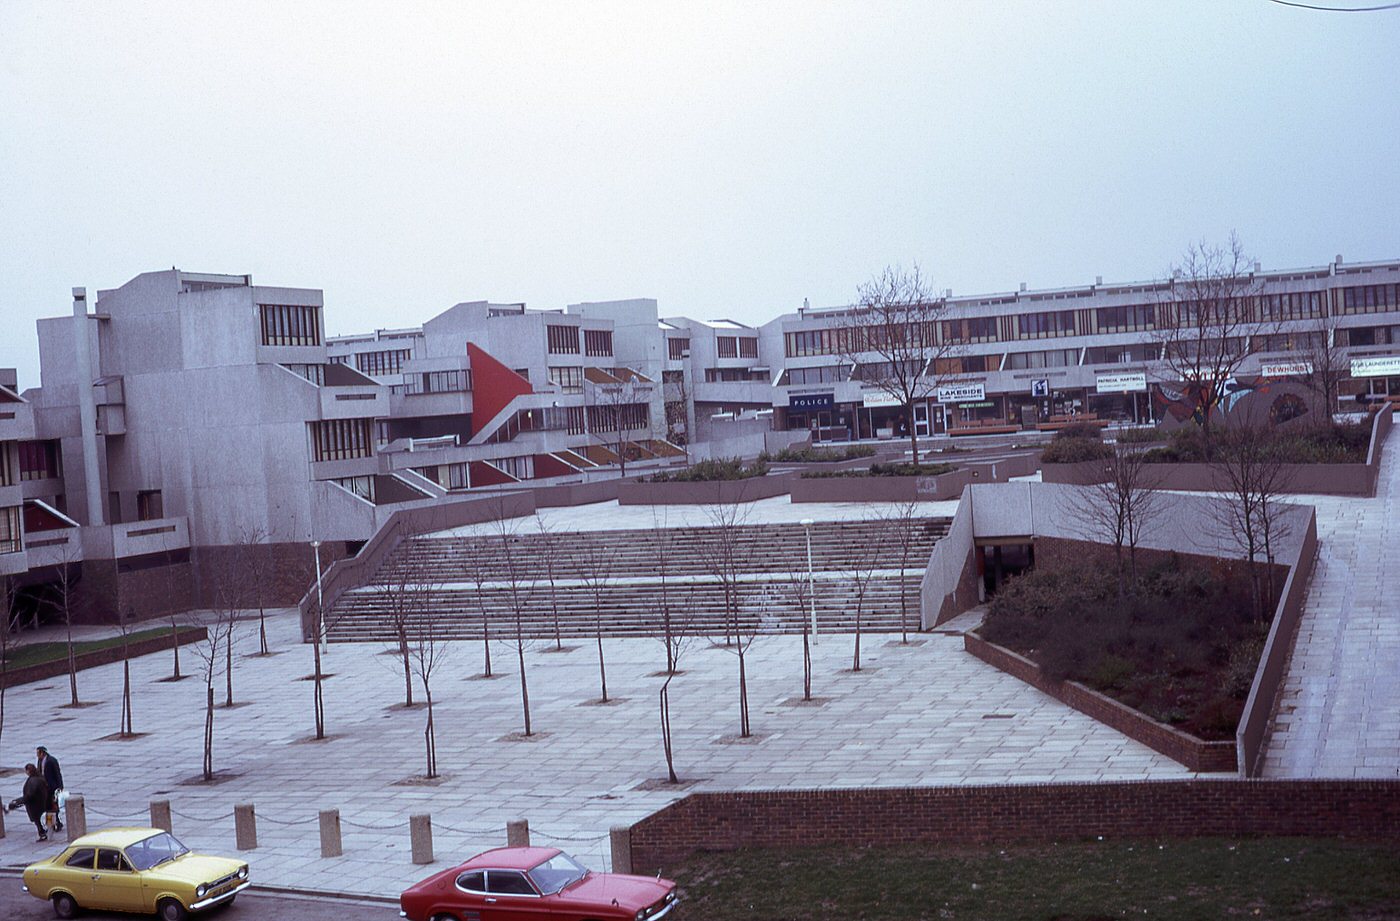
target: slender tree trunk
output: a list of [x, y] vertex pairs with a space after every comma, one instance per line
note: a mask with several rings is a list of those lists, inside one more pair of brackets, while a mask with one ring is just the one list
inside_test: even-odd
[[206, 713], [204, 737], [203, 766], [203, 777], [206, 782], [213, 780], [212, 753], [214, 718], [214, 698], [215, 694], [213, 686], [210, 682], [206, 687]]
[[177, 680], [181, 679], [180, 658], [179, 627], [173, 614], [171, 617], [171, 629], [173, 660], [173, 666], [172, 679]]
[[412, 678], [409, 647], [406, 634], [401, 629], [399, 635], [400, 652], [404, 671], [405, 683], [405, 707], [410, 709], [413, 705]]
[[76, 708], [79, 704], [78, 688], [76, 678], [76, 666], [74, 645], [71, 627], [71, 614], [65, 610], [65, 619], [67, 623], [67, 659], [68, 663], [71, 705]]
[[129, 650], [124, 641], [123, 660], [123, 701], [120, 734], [129, 735], [133, 734]]
[[917, 431], [913, 416], [913, 404], [912, 400], [906, 408], [907, 412], [907, 423], [909, 427], [909, 434], [911, 446], [911, 462], [916, 468], [919, 463], [919, 454], [917, 440]]
[[530, 712], [523, 636], [518, 625], [518, 637], [517, 641], [518, 661], [520, 672], [520, 683], [524, 724], [524, 733], [527, 737], [532, 735], [531, 718]]
[[811, 683], [812, 667], [810, 647], [810, 637], [809, 630], [804, 619], [803, 638], [804, 695], [804, 700], [811, 701]]
[[601, 622], [600, 620], [597, 631], [597, 643], [600, 673], [601, 697], [601, 701], [605, 703], [609, 700], [608, 695], [606, 679], [606, 672]]
[[425, 695], [427, 706], [427, 716], [424, 733], [426, 756], [426, 775], [429, 779], [438, 777], [436, 756], [434, 714], [433, 703], [430, 690], [425, 681]]
[[226, 679], [226, 707], [232, 707], [234, 703], [232, 675], [233, 671], [232, 648], [233, 629], [232, 620], [232, 615], [230, 615], [229, 629], [225, 639], [226, 665], [225, 673]]
[[659, 694], [659, 700], [663, 747], [668, 773], [669, 782], [674, 784], [679, 782], [674, 766], [671, 728], [669, 710], [669, 689], [670, 677], [668, 677], [661, 687]]
[[259, 609], [259, 631], [260, 653], [265, 656], [269, 654], [269, 648], [267, 640], [265, 620], [265, 608], [260, 604]]
[[861, 670], [862, 604], [858, 599], [856, 614], [854, 639], [853, 662], [852, 671], [857, 672]]
[[750, 728], [746, 678], [746, 669], [745, 656], [741, 646], [738, 657], [739, 665], [739, 677], [741, 724], [741, 737], [746, 738], [750, 736]]
[[490, 649], [489, 621], [483, 603], [483, 647], [484, 657], [483, 676], [489, 678], [493, 676]]
[[314, 693], [313, 697], [315, 729], [315, 738], [319, 740], [325, 738], [325, 730], [322, 663], [319, 642], [313, 640], [314, 669], [313, 676]]

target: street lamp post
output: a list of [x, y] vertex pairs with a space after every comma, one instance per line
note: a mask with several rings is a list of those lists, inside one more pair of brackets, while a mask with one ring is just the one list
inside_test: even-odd
[[811, 538], [811, 529], [814, 523], [814, 519], [806, 518], [799, 522], [804, 528], [806, 539], [806, 550], [809, 581], [809, 603], [812, 641], [813, 645], [817, 645], [817, 628]]
[[322, 572], [319, 552], [320, 540], [312, 540], [311, 545], [313, 549], [315, 559], [317, 604], [317, 620], [315, 641], [321, 651], [325, 652], [324, 631], [324, 620], [322, 582]]

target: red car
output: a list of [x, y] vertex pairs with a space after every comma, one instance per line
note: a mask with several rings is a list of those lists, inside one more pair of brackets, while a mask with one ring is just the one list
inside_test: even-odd
[[538, 847], [504, 847], [484, 852], [458, 866], [430, 876], [401, 893], [399, 915], [412, 921], [655, 921], [668, 915], [677, 903], [675, 882], [659, 878], [588, 871], [559, 849]]

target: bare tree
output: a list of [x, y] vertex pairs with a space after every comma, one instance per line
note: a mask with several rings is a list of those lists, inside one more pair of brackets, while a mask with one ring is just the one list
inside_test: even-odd
[[1169, 383], [1184, 386], [1184, 397], [1194, 402], [1194, 416], [1206, 435], [1209, 450], [1214, 411], [1225, 395], [1226, 387], [1254, 350], [1250, 335], [1262, 332], [1257, 311], [1260, 286], [1252, 274], [1253, 265], [1238, 237], [1233, 232], [1224, 245], [1197, 242], [1188, 247], [1179, 263], [1171, 267], [1171, 282], [1155, 307], [1156, 338], [1163, 346], [1164, 371], [1170, 376]]
[[410, 642], [410, 656], [414, 673], [420, 679], [426, 703], [426, 720], [424, 730], [425, 752], [425, 776], [430, 779], [438, 776], [434, 715], [434, 701], [432, 693], [432, 679], [436, 670], [449, 655], [450, 643], [442, 632], [442, 625], [437, 618], [427, 617], [418, 620]]
[[134, 736], [131, 693], [130, 654], [130, 639], [132, 631], [132, 613], [126, 604], [119, 602], [117, 609], [117, 620], [122, 649], [122, 671], [123, 683], [121, 697], [122, 702], [119, 735], [125, 737]]
[[526, 573], [526, 562], [521, 556], [519, 544], [520, 537], [516, 520], [506, 516], [503, 508], [493, 523], [496, 536], [499, 540], [508, 600], [514, 621], [514, 635], [513, 644], [517, 657], [523, 717], [524, 734], [527, 738], [533, 734], [532, 730], [526, 659], [525, 654], [529, 645], [526, 635], [525, 618], [529, 609], [532, 584]]
[[428, 611], [435, 586], [418, 580], [409, 566], [401, 565], [394, 567], [385, 567], [381, 572], [382, 577], [375, 587], [386, 604], [389, 625], [394, 637], [393, 650], [401, 667], [405, 691], [404, 708], [414, 707], [413, 690], [413, 671], [411, 665], [410, 640], [415, 620], [430, 615]]
[[266, 656], [270, 654], [267, 638], [266, 625], [267, 586], [275, 576], [275, 562], [272, 557], [267, 532], [259, 528], [249, 528], [240, 533], [236, 540], [236, 545], [250, 604], [256, 605], [258, 612], [258, 633], [259, 651], [257, 655]]
[[1320, 428], [1330, 428], [1334, 423], [1334, 416], [1338, 409], [1341, 382], [1349, 377], [1350, 370], [1346, 347], [1341, 342], [1335, 320], [1330, 315], [1318, 319], [1307, 337], [1303, 353], [1307, 369], [1303, 375], [1304, 381], [1321, 404], [1321, 412], [1316, 415], [1316, 425]]
[[324, 639], [325, 615], [318, 600], [313, 603], [312, 611], [315, 616], [314, 631], [311, 641], [313, 657], [313, 672], [311, 677], [313, 686], [313, 703], [315, 738], [320, 741], [326, 737], [325, 727], [324, 684], [325, 676], [322, 659], [322, 643]]
[[784, 584], [791, 599], [798, 612], [801, 628], [803, 659], [803, 701], [811, 701], [812, 675], [811, 638], [808, 611], [813, 599], [811, 574], [804, 572], [793, 572], [788, 575]]
[[589, 432], [618, 457], [619, 476], [626, 476], [626, 463], [636, 455], [636, 449], [629, 437], [629, 431], [649, 430], [649, 404], [653, 383], [630, 368], [616, 368], [608, 370], [591, 368], [586, 371], [586, 379], [590, 384]]
[[[1146, 455], [1132, 446], [1119, 443], [1114, 446], [1113, 453], [1103, 460], [1103, 480], [1084, 487], [1082, 503], [1075, 506], [1072, 513], [1090, 536], [1114, 546], [1120, 596], [1125, 593], [1129, 577], [1135, 583], [1138, 576], [1136, 551], [1142, 535], [1159, 509], [1156, 471], [1145, 460]], [[1125, 566], [1124, 552], [1126, 547], [1128, 556]]]
[[691, 463], [690, 450], [690, 421], [691, 403], [686, 373], [684, 370], [675, 373], [672, 380], [663, 379], [663, 390], [670, 387], [676, 396], [675, 400], [668, 399], [669, 395], [663, 396], [667, 440], [673, 444], [679, 445], [685, 451], [685, 462], [687, 466]]
[[212, 612], [220, 624], [219, 632], [222, 639], [224, 664], [221, 670], [225, 685], [225, 708], [234, 707], [233, 688], [234, 659], [232, 649], [241, 624], [242, 604], [248, 589], [242, 567], [244, 554], [241, 547], [235, 547], [233, 554], [223, 557], [214, 572], [214, 592]]
[[660, 639], [664, 646], [666, 662], [663, 680], [658, 694], [659, 712], [664, 755], [670, 783], [678, 783], [679, 779], [674, 767], [673, 733], [671, 729], [669, 689], [673, 680], [680, 672], [680, 660], [692, 637], [687, 629], [682, 612], [687, 608], [682, 600], [673, 597], [674, 590], [668, 577], [673, 558], [672, 533], [666, 525], [664, 516], [659, 518], [653, 512], [653, 546], [656, 556], [656, 569], [660, 582], [658, 602], [661, 616], [661, 632]]
[[203, 612], [197, 617], [206, 631], [205, 639], [192, 644], [200, 664], [200, 672], [205, 688], [205, 724], [204, 729], [202, 775], [205, 782], [214, 780], [213, 751], [215, 723], [215, 684], [225, 660], [224, 649], [231, 632], [236, 608], [222, 606]]
[[919, 503], [915, 498], [893, 504], [883, 517], [886, 542], [898, 555], [901, 644], [909, 644], [909, 593], [907, 583], [907, 574], [914, 560], [918, 545], [919, 530], [922, 524], [919, 514]]
[[7, 575], [0, 578], [0, 743], [2, 743], [5, 724], [5, 700], [8, 681], [9, 662], [15, 643], [15, 629], [14, 607], [17, 595], [13, 578]]
[[469, 552], [465, 560], [465, 566], [475, 587], [475, 591], [482, 622], [483, 656], [483, 668], [482, 677], [487, 678], [493, 677], [490, 645], [491, 641], [490, 624], [490, 603], [486, 586], [491, 580], [491, 572], [482, 552], [485, 548], [486, 538], [481, 538], [478, 546]]
[[603, 638], [604, 630], [604, 602], [612, 578], [611, 559], [609, 554], [596, 545], [589, 545], [583, 553], [583, 565], [580, 575], [586, 589], [593, 600], [594, 616], [594, 631], [597, 645], [601, 693], [600, 700], [605, 703], [608, 701], [606, 666]]
[[710, 526], [700, 542], [702, 558], [706, 568], [720, 586], [722, 595], [724, 648], [737, 655], [741, 736], [746, 738], [751, 734], [748, 699], [746, 655], [758, 633], [758, 624], [742, 604], [743, 585], [740, 577], [743, 570], [743, 549], [741, 542], [748, 511], [740, 502], [717, 501], [705, 507]]
[[843, 575], [847, 586], [847, 603], [854, 608], [854, 626], [852, 672], [858, 672], [862, 670], [861, 657], [864, 613], [889, 536], [882, 527], [871, 536], [870, 541], [851, 557]]
[[853, 365], [855, 379], [879, 391], [903, 408], [910, 441], [912, 462], [917, 466], [919, 459], [914, 406], [936, 392], [941, 376], [940, 367], [962, 347], [960, 328], [951, 332], [942, 328], [950, 313], [947, 300], [936, 296], [916, 264], [909, 271], [897, 266], [888, 267], [858, 288], [858, 301], [851, 311], [835, 320], [840, 359]]
[[1256, 621], [1263, 622], [1270, 618], [1269, 606], [1274, 596], [1275, 548], [1287, 535], [1289, 529], [1285, 517], [1290, 505], [1280, 499], [1291, 483], [1292, 470], [1271, 432], [1262, 426], [1245, 426], [1231, 431], [1218, 452], [1212, 467], [1223, 487], [1223, 498], [1215, 507], [1216, 523], [1236, 546], [1247, 561], [1250, 574], [1252, 599]]
[[563, 651], [562, 637], [556, 580], [556, 568], [559, 563], [560, 536], [551, 531], [544, 516], [536, 511], [534, 519], [540, 535], [539, 544], [539, 554], [544, 564], [546, 577], [549, 588], [549, 598], [556, 651]]

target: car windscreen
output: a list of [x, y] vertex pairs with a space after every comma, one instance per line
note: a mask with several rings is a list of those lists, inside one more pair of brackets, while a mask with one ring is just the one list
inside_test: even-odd
[[588, 871], [566, 854], [560, 853], [530, 869], [529, 875], [536, 886], [543, 894], [550, 894], [557, 892], [586, 875]]
[[189, 851], [178, 840], [168, 833], [162, 832], [128, 846], [126, 850], [127, 858], [137, 870], [147, 870], [166, 860], [177, 858]]

